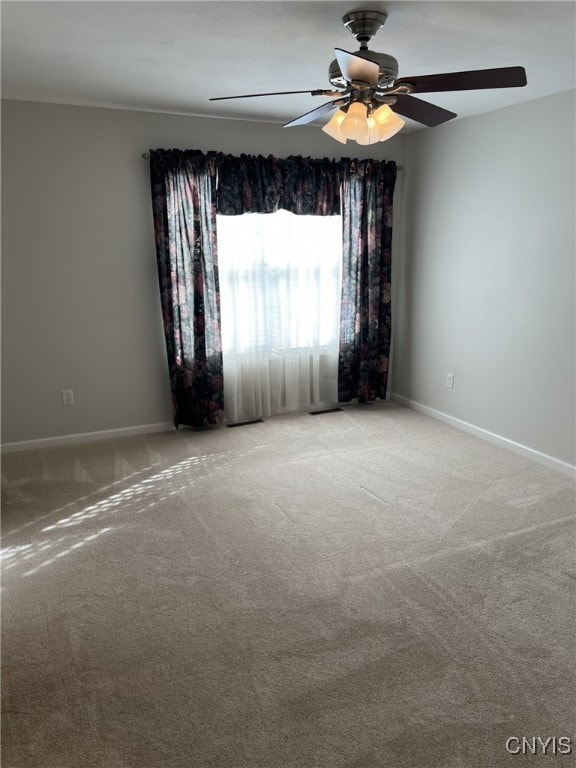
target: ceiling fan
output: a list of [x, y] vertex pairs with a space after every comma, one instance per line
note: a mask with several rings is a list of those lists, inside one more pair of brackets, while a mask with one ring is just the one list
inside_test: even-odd
[[286, 123], [284, 128], [306, 124], [336, 109], [337, 111], [322, 130], [343, 144], [350, 138], [360, 144], [369, 144], [389, 139], [406, 124], [399, 115], [414, 120], [428, 127], [437, 126], [456, 117], [455, 113], [416, 97], [414, 93], [503, 88], [525, 86], [527, 82], [525, 69], [520, 66], [405, 77], [398, 78], [398, 61], [390, 55], [369, 50], [367, 44], [386, 21], [388, 15], [382, 11], [356, 10], [344, 15], [342, 21], [361, 45], [356, 54], [335, 48], [336, 59], [329, 65], [329, 80], [334, 90], [319, 89], [299, 91], [286, 91], [211, 98], [210, 101], [303, 93], [332, 98], [328, 102]]

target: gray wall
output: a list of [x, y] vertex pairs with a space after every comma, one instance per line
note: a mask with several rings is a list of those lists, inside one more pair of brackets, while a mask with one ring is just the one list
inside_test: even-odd
[[[575, 92], [570, 92], [407, 135], [402, 208], [402, 248], [395, 261], [395, 314], [393, 391], [398, 395], [565, 462], [575, 464], [575, 165]], [[455, 375], [454, 390], [445, 388], [447, 371]]]
[[[140, 156], [150, 148], [171, 147], [258, 154], [328, 156], [349, 155], [351, 150], [333, 141], [317, 127], [306, 126], [283, 130], [280, 125], [18, 102], [2, 102], [2, 443], [10, 443], [171, 422], [172, 415], [157, 283], [147, 163]], [[372, 148], [353, 147], [353, 156], [374, 156], [403, 162], [403, 135]], [[61, 406], [61, 389], [74, 389], [76, 404], [70, 408]]]

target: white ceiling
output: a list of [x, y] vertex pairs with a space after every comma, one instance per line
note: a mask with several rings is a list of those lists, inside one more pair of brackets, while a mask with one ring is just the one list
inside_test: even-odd
[[[575, 2], [471, 1], [444, 2], [403, 0], [391, 2], [273, 1], [192, 2], [114, 1], [19, 2], [11, 0], [1, 3], [2, 45], [2, 98], [9, 99], [260, 120], [283, 123], [318, 106], [324, 99], [305, 94], [209, 103], [208, 97], [270, 91], [329, 88], [327, 70], [336, 46], [355, 52], [359, 45], [340, 20], [347, 11], [361, 8], [387, 11], [389, 19], [370, 44], [370, 48], [398, 58], [401, 76], [523, 65], [527, 71], [528, 85], [523, 88], [424, 95], [426, 99], [457, 113], [461, 118], [575, 88], [575, 49], [576, 23]], [[408, 122], [407, 129], [421, 126]]]

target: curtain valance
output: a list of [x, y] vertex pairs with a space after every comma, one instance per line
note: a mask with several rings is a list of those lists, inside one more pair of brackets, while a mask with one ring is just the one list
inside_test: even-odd
[[367, 181], [371, 179], [380, 186], [384, 183], [387, 188], [393, 190], [396, 176], [397, 167], [395, 162], [372, 159], [326, 158], [314, 158], [295, 155], [284, 158], [270, 156], [242, 154], [238, 156], [213, 151], [205, 152], [199, 150], [157, 149], [150, 152], [151, 162], [156, 178], [169, 176], [180, 171], [185, 175], [193, 168], [204, 169], [216, 177], [216, 212], [223, 215], [240, 215], [244, 213], [270, 213], [283, 209], [299, 215], [339, 215], [342, 211], [341, 205], [342, 187], [345, 181], [354, 179]]
[[340, 188], [342, 177], [341, 161], [297, 156], [283, 158], [243, 155], [237, 157], [220, 153], [217, 158], [218, 177], [217, 198], [218, 213], [225, 215], [239, 215], [245, 213], [270, 213], [283, 209], [298, 215], [339, 215], [341, 211]]

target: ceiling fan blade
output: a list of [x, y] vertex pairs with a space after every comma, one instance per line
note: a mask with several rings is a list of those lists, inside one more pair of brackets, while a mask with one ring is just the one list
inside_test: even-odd
[[355, 80], [369, 83], [371, 87], [376, 88], [378, 84], [379, 76], [379, 68], [377, 64], [361, 56], [336, 48], [335, 53], [341, 73], [348, 82]]
[[450, 120], [456, 117], [456, 113], [452, 112], [428, 102], [409, 95], [401, 94], [394, 96], [397, 100], [395, 104], [390, 105], [392, 110], [396, 113], [413, 120], [419, 122], [428, 127], [434, 127]]
[[325, 114], [338, 106], [340, 106], [346, 102], [346, 99], [339, 99], [334, 101], [325, 103], [313, 110], [304, 114], [285, 124], [283, 127], [291, 127], [306, 124]]
[[399, 78], [395, 81], [395, 85], [406, 84], [411, 84], [415, 93], [483, 89], [517, 87], [525, 86], [527, 82], [526, 73], [524, 67], [510, 67], [439, 74]]
[[307, 94], [315, 96], [319, 95], [332, 96], [340, 96], [340, 92], [331, 90], [319, 89], [312, 90], [301, 90], [250, 94], [222, 97], [213, 97], [208, 100], [212, 101], [225, 100], [246, 98], [250, 98], [266, 96], [297, 94]]

